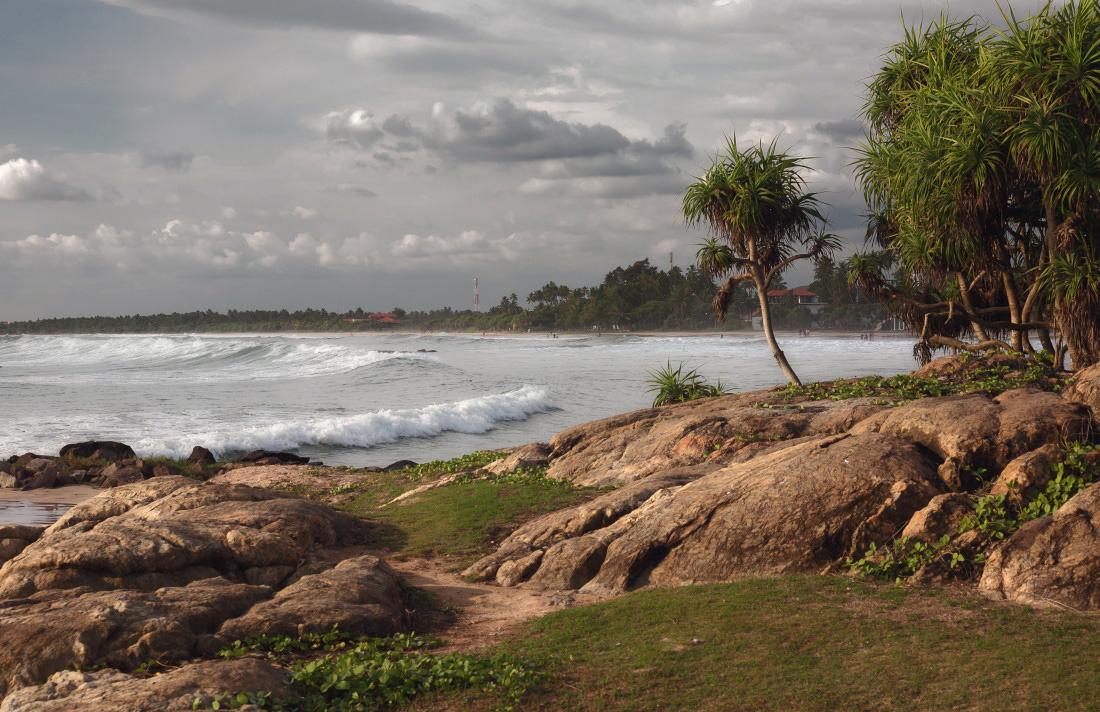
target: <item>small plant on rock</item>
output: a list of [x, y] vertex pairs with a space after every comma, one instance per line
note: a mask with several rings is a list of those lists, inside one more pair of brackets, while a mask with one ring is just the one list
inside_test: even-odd
[[721, 382], [711, 385], [707, 384], [696, 368], [684, 373], [684, 364], [680, 363], [674, 371], [671, 366], [671, 362], [667, 362], [666, 367], [652, 371], [647, 371], [651, 378], [646, 381], [651, 387], [647, 392], [656, 392], [653, 407], [711, 397], [725, 395]]

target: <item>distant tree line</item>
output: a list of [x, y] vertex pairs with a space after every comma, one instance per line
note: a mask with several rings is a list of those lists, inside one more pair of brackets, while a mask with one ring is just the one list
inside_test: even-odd
[[[323, 309], [198, 311], [166, 314], [52, 318], [30, 321], [0, 322], [0, 334], [283, 332], [287, 331], [350, 332], [380, 332], [398, 329], [460, 332], [618, 330], [700, 330], [718, 328], [712, 307], [717, 285], [696, 266], [661, 270], [645, 259], [609, 271], [600, 286], [572, 288], [552, 281], [529, 293], [523, 304], [514, 292], [486, 311], [461, 310], [445, 307], [424, 311], [407, 311], [394, 306], [387, 311], [400, 323], [386, 323], [362, 308], [341, 312]], [[882, 307], [868, 303], [846, 279], [848, 264], [825, 259], [816, 266], [813, 283], [807, 286], [830, 305], [818, 315], [788, 299], [772, 306], [772, 317], [780, 330], [819, 327], [858, 330], [883, 317]], [[729, 316], [721, 329], [751, 329], [749, 318], [759, 306], [754, 291], [739, 284], [730, 295]], [[787, 289], [781, 275], [771, 285], [776, 289]]]

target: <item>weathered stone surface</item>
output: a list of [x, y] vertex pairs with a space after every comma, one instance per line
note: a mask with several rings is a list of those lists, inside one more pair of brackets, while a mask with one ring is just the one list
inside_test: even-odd
[[[54, 488], [59, 474], [59, 467], [54, 461], [45, 461], [45, 464], [34, 470], [30, 470], [28, 465], [28, 470], [34, 473], [29, 479], [24, 480], [19, 483], [20, 487], [24, 490]], [[44, 462], [39, 459], [30, 464]]]
[[1081, 610], [1100, 611], [1100, 483], [1078, 493], [1052, 515], [1028, 522], [1010, 537], [996, 546], [990, 553], [979, 584], [979, 590], [992, 597], [1035, 606], [1067, 606]]
[[489, 464], [486, 468], [490, 473], [498, 475], [503, 474], [510, 474], [521, 468], [528, 468], [541, 467], [548, 464], [551, 448], [548, 443], [532, 443], [516, 449], [505, 458]]
[[1089, 408], [1095, 418], [1100, 422], [1100, 364], [1096, 364], [1077, 373], [1070, 384], [1062, 392], [1062, 397], [1069, 401], [1081, 404]]
[[[779, 442], [800, 437], [838, 434], [887, 407], [869, 399], [818, 402], [799, 406], [790, 406], [765, 391], [688, 402], [655, 409], [648, 409], [585, 424], [563, 431], [551, 439], [552, 463], [547, 476], [568, 479], [579, 485], [602, 486], [634, 481], [671, 468], [696, 464], [705, 460], [719, 466], [734, 457], [737, 451], [756, 442]], [[762, 404], [769, 404], [777, 407], [756, 407]]]
[[86, 666], [100, 661], [124, 669], [132, 669], [145, 660], [179, 660], [191, 655], [197, 635], [213, 632], [225, 620], [244, 613], [250, 606], [270, 595], [270, 589], [230, 583], [222, 579], [207, 579], [182, 587], [161, 588], [153, 592], [127, 591], [50, 591], [0, 603], [0, 693], [23, 686], [42, 683], [55, 672], [76, 666]]
[[963, 493], [946, 493], [932, 498], [925, 507], [915, 513], [901, 532], [900, 536], [915, 541], [930, 543], [937, 541], [944, 535], [953, 533], [965, 515], [973, 511], [970, 496]]
[[156, 478], [143, 483], [115, 489], [74, 507], [30, 546], [0, 569], [0, 599], [27, 596], [37, 591], [85, 586], [99, 590], [121, 588], [149, 590], [164, 586], [177, 586], [219, 574], [233, 581], [243, 581], [243, 570], [264, 566], [296, 566], [309, 550], [364, 541], [366, 525], [347, 515], [288, 494], [244, 486], [201, 483], [183, 478]]
[[0, 488], [5, 488], [12, 489], [19, 486], [19, 479], [16, 475], [8, 473], [0, 473]]
[[119, 460], [137, 457], [135, 453], [131, 447], [122, 443], [111, 441], [88, 441], [80, 443], [70, 444], [62, 447], [59, 453], [61, 457], [93, 458], [109, 460]]
[[1005, 392], [993, 399], [980, 392], [956, 396], [922, 399], [880, 413], [856, 424], [851, 430], [853, 435], [870, 432], [891, 434], [927, 447], [943, 460], [938, 473], [949, 490], [960, 491], [972, 483], [966, 468], [981, 467], [998, 473], [1014, 458], [1045, 445], [1083, 436], [1090, 428], [1090, 418], [1085, 407], [1066, 401], [1056, 394], [1024, 389]]
[[285, 683], [286, 671], [254, 658], [199, 662], [147, 678], [136, 677], [111, 669], [93, 672], [61, 671], [40, 687], [29, 687], [13, 692], [0, 705], [0, 712], [149, 712], [181, 712], [192, 709], [196, 698], [207, 704], [216, 696], [243, 691], [270, 691], [274, 697], [286, 697], [294, 692]]
[[256, 450], [245, 454], [236, 459], [235, 462], [240, 462], [247, 463], [251, 462], [258, 463], [263, 460], [274, 459], [274, 462], [261, 463], [264, 464], [306, 464], [310, 461], [308, 457], [296, 455], [289, 452], [275, 452], [264, 450]]
[[308, 633], [325, 633], [337, 624], [341, 631], [355, 635], [386, 636], [406, 629], [405, 602], [400, 588], [398, 575], [378, 556], [367, 555], [343, 561], [325, 572], [303, 577], [280, 591], [271, 599], [258, 604], [243, 615], [225, 623], [217, 634], [227, 642], [247, 636], [260, 634], [299, 636]]
[[[525, 559], [537, 548], [546, 551], [526, 586], [578, 588], [593, 593], [616, 593], [648, 585], [663, 586], [820, 570], [847, 552], [858, 528], [874, 516], [883, 522], [883, 530], [896, 531], [938, 491], [935, 466], [921, 448], [891, 436], [871, 433], [856, 437], [838, 436], [819, 438], [763, 454], [747, 462], [707, 472], [684, 484], [650, 490], [640, 506], [633, 500], [602, 521], [597, 506], [604, 498], [553, 516], [552, 527], [540, 521], [526, 525], [504, 542], [499, 551], [472, 566], [466, 573], [485, 579], [494, 577], [505, 562]], [[648, 492], [641, 488], [634, 493], [639, 499]]]
[[1031, 452], [1023, 454], [1009, 462], [992, 484], [991, 495], [1009, 494], [1018, 500], [1026, 499], [1043, 489], [1054, 476], [1052, 465], [1063, 460], [1063, 451], [1057, 444], [1049, 443]]

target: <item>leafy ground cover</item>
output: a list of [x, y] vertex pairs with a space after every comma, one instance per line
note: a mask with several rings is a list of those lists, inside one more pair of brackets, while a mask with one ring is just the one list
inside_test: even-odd
[[[964, 592], [907, 588], [834, 577], [809, 576], [638, 592], [599, 604], [556, 612], [528, 624], [528, 634], [492, 650], [545, 664], [549, 680], [523, 697], [516, 710], [668, 710], [675, 709], [821, 711], [828, 710], [1094, 710], [1096, 685], [1100, 677], [1100, 621], [1096, 616], [996, 604]], [[428, 697], [403, 708], [414, 710], [499, 709], [499, 698], [468, 692]]]
[[1000, 353], [983, 357], [967, 354], [961, 357], [957, 369], [936, 376], [920, 377], [904, 374], [887, 377], [876, 376], [809, 383], [801, 386], [789, 385], [777, 390], [786, 401], [797, 402], [875, 397], [892, 404], [898, 404], [921, 398], [953, 395], [980, 390], [995, 396], [1007, 390], [1029, 386], [1049, 391], [1060, 391], [1068, 375], [1055, 369], [1051, 360], [1040, 354], [1035, 357], [1027, 357], [1021, 354]]

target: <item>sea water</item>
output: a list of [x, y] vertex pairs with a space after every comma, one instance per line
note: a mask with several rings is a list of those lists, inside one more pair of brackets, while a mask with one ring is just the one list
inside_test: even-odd
[[[162, 335], [0, 336], [0, 457], [29, 452], [54, 456], [64, 444], [93, 439], [127, 442], [141, 456], [185, 457], [199, 444], [223, 460], [254, 449], [290, 450], [333, 465], [385, 465], [404, 458], [420, 462], [454, 457], [476, 450], [545, 441], [569, 426], [651, 405], [649, 373], [670, 364], [697, 370], [710, 384], [720, 380], [727, 392], [756, 390], [785, 382], [761, 334], [650, 336], [605, 333], [601, 335], [461, 335], [439, 334], [327, 335]], [[915, 369], [911, 336], [818, 335], [781, 337], [782, 348], [803, 382], [865, 375], [891, 375]]]

